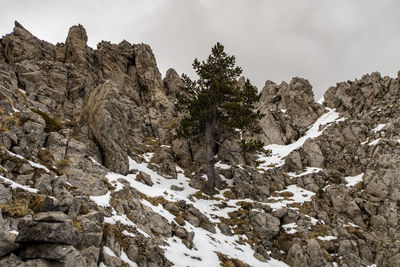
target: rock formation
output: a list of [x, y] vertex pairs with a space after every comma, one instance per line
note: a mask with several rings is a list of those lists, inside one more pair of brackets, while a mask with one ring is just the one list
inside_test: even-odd
[[366, 74], [360, 80], [343, 82], [326, 90], [323, 103], [315, 103], [311, 84], [303, 78], [293, 78], [291, 82], [278, 85], [270, 81], [265, 83], [257, 108], [266, 115], [260, 123], [264, 133], [258, 136], [273, 153], [257, 153], [243, 157], [236, 140], [227, 140], [218, 150], [216, 157], [217, 186], [219, 193], [212, 198], [200, 191], [205, 181], [204, 149], [175, 136], [181, 115], [173, 107], [182, 83], [180, 76], [171, 68], [162, 79], [150, 46], [123, 41], [117, 45], [102, 41], [95, 50], [87, 46], [87, 32], [81, 25], [71, 27], [65, 42], [55, 45], [38, 39], [16, 21], [13, 32], [2, 37], [0, 47], [0, 266], [206, 266], [364, 266], [397, 266], [400, 261], [399, 201], [400, 195], [400, 78], [381, 77], [379, 73]]

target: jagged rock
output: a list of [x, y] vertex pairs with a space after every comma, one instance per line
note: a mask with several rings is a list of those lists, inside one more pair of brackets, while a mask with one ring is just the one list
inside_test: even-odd
[[16, 241], [20, 243], [27, 242], [47, 242], [54, 243], [67, 244], [72, 245], [76, 243], [77, 237], [71, 220], [63, 222], [37, 222], [33, 221], [21, 220], [18, 226], [19, 232]]
[[294, 267], [307, 266], [305, 260], [305, 252], [301, 246], [299, 244], [295, 243], [296, 244], [293, 244], [288, 253], [286, 257], [286, 261], [290, 266]]
[[86, 50], [87, 46], [86, 45], [88, 38], [85, 30], [82, 25], [78, 25], [76, 26], [72, 26], [69, 30], [68, 36], [66, 40], [65, 55], [65, 61], [80, 64], [84, 63], [86, 60]]
[[9, 188], [6, 188], [4, 185], [0, 184], [0, 204], [4, 204], [10, 202], [12, 198], [12, 194]]
[[234, 191], [238, 198], [245, 198], [250, 197], [256, 199], [260, 199], [258, 200], [264, 199], [269, 196], [269, 182], [267, 178], [258, 172], [251, 169], [247, 169], [233, 168]]
[[321, 168], [325, 167], [324, 166], [324, 160], [325, 160], [322, 152], [318, 144], [309, 138], [305, 143], [304, 142], [303, 149], [304, 157], [307, 163], [306, 166]]
[[122, 266], [122, 260], [114, 254], [114, 253], [111, 249], [107, 247], [103, 247], [103, 248], [100, 253], [100, 259], [106, 266], [115, 267]]
[[270, 240], [279, 233], [280, 229], [280, 224], [281, 224], [280, 220], [273, 216], [269, 214], [262, 212], [251, 212], [250, 215], [250, 223], [254, 229], [260, 236], [261, 237], [265, 239]]
[[140, 171], [138, 175], [136, 177], [137, 180], [141, 181], [145, 184], [152, 187], [153, 183], [151, 179], [150, 175], [147, 174], [141, 171]]
[[138, 250], [136, 246], [132, 245], [130, 245], [127, 252], [126, 252], [129, 259], [134, 262], [137, 260], [138, 254]]
[[102, 226], [103, 220], [103, 216], [97, 212], [93, 212], [86, 215], [81, 215], [76, 218], [76, 222], [78, 222], [80, 228], [77, 234], [78, 236], [78, 242], [76, 247], [80, 249], [89, 247], [93, 246], [98, 248], [100, 246], [103, 235], [103, 230]]
[[324, 265], [328, 262], [326, 260], [319, 244], [315, 239], [310, 239], [308, 240], [307, 241], [307, 247], [306, 251], [309, 258], [309, 264], [308, 266], [318, 267], [319, 266], [326, 266]]
[[15, 20], [15, 25], [13, 33], [5, 35], [2, 39], [2, 43], [4, 51], [4, 55], [7, 62], [11, 64], [25, 60], [31, 59], [48, 60], [52, 60], [52, 53], [43, 53], [43, 51], [52, 51], [53, 47], [51, 44], [40, 40], [34, 36], [28, 31], [19, 23]]
[[97, 247], [92, 246], [81, 250], [80, 251], [81, 255], [85, 258], [87, 266], [88, 267], [94, 267], [98, 266], [98, 264], [100, 251], [101, 250]]
[[307, 80], [300, 78], [293, 78], [289, 85], [283, 81], [281, 85], [277, 85], [271, 81], [267, 81], [261, 92], [259, 108], [266, 115], [260, 122], [264, 133], [261, 137], [265, 144], [269, 144], [273, 143], [280, 144], [287, 144], [293, 142], [300, 134], [304, 134], [307, 127], [313, 123], [318, 117], [324, 113], [323, 107], [315, 102], [311, 84]]
[[16, 235], [11, 233], [7, 231], [0, 231], [0, 257], [2, 257], [19, 248], [19, 245], [16, 243], [15, 242]]
[[343, 186], [335, 185], [327, 187], [326, 191], [332, 204], [334, 209], [338, 212], [342, 212], [347, 214], [355, 223], [360, 226], [365, 226], [364, 221], [362, 217], [362, 212], [357, 204], [350, 196], [347, 188]]
[[171, 69], [168, 69], [165, 75], [165, 77], [163, 81], [164, 85], [164, 89], [166, 93], [167, 96], [171, 99], [175, 99], [177, 95], [177, 93], [181, 91], [181, 87], [185, 86], [181, 78], [174, 69], [170, 68]]

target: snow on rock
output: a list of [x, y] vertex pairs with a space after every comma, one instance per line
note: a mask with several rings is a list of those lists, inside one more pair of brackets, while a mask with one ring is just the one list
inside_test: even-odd
[[317, 173], [323, 171], [323, 169], [314, 167], [308, 167], [307, 166], [306, 171], [302, 172], [304, 173], [296, 174], [291, 172], [287, 174], [293, 178], [295, 178], [310, 174], [315, 173]]
[[103, 252], [108, 255], [113, 257], [117, 257], [115, 254], [109, 247], [105, 246], [103, 248]]
[[128, 257], [124, 250], [121, 250], [121, 255], [120, 257], [122, 261], [126, 263], [131, 267], [137, 267], [137, 264], [136, 263], [131, 261]]
[[241, 245], [236, 242], [240, 241], [236, 235], [231, 237], [223, 235], [218, 229], [216, 234], [212, 234], [200, 228], [191, 227], [191, 230], [195, 232], [195, 237], [193, 242], [196, 249], [190, 250], [184, 246], [181, 240], [175, 237], [169, 238], [167, 241], [168, 245], [164, 246], [166, 257], [176, 266], [197, 266], [201, 267], [206, 266], [220, 266], [220, 262], [217, 253], [221, 253], [231, 258], [237, 258], [251, 266], [260, 266], [269, 267], [276, 266], [278, 267], [289, 266], [282, 262], [272, 259], [266, 262], [262, 262], [258, 260], [253, 256], [254, 252], [248, 244]]
[[[184, 176], [183, 172], [178, 166], [177, 170], [178, 174], [177, 179], [168, 179], [148, 168], [146, 162], [139, 163], [129, 157], [129, 164], [130, 170], [136, 170], [149, 175], [154, 185], [150, 186], [136, 180], [136, 174], [123, 175], [114, 173], [109, 173], [105, 176], [111, 184], [116, 188], [112, 191], [120, 191], [125, 185], [120, 181], [124, 180], [132, 187], [149, 197], [157, 197], [161, 196], [171, 202], [183, 200], [192, 205], [208, 218], [212, 223], [220, 223], [220, 217], [229, 218], [228, 213], [240, 209], [239, 201], [245, 201], [245, 199], [237, 200], [230, 200], [225, 198], [222, 193], [216, 196], [212, 199], [193, 199], [192, 195], [198, 191], [190, 186], [190, 179]], [[220, 229], [216, 226], [216, 233], [214, 234], [203, 229], [195, 227], [186, 221], [183, 227], [189, 232], [194, 232], [195, 234], [193, 242], [195, 249], [190, 250], [183, 244], [181, 239], [174, 237], [166, 239], [164, 248], [166, 257], [176, 266], [220, 266], [220, 261], [217, 253], [221, 253], [231, 258], [237, 258], [251, 266], [288, 266], [284, 263], [273, 259], [267, 262], [261, 262], [254, 257], [254, 252], [250, 246], [246, 243], [239, 245], [240, 238], [245, 239], [247, 237], [238, 235], [232, 236], [227, 236], [221, 233]], [[125, 225], [132, 226], [140, 233], [147, 238], [151, 236], [138, 228], [137, 225], [123, 214], [118, 214], [111, 206], [112, 212], [112, 216], [104, 217], [104, 222], [114, 224], [118, 222]], [[175, 217], [160, 204], [155, 206], [145, 199], [140, 199], [141, 203], [166, 219], [171, 223]], [[101, 196], [91, 196], [90, 198], [98, 205], [104, 207], [110, 207], [110, 201], [111, 191], [106, 194]], [[181, 191], [175, 191], [171, 189], [172, 184], [185, 189]], [[308, 192], [295, 189], [290, 187], [289, 190], [304, 194], [308, 194]], [[219, 163], [217, 167], [224, 168], [231, 168], [231, 166], [225, 164]], [[127, 236], [135, 235], [126, 231], [122, 233]], [[125, 259], [120, 258], [126, 263], [132, 264]], [[296, 196], [296, 201], [301, 198], [301, 196]], [[227, 204], [222, 207], [222, 203]]]
[[123, 235], [131, 237], [135, 237], [136, 235], [127, 231], [128, 230], [123, 230], [122, 233]]
[[281, 191], [275, 192], [279, 195], [280, 193], [289, 192], [293, 194], [293, 196], [286, 199], [285, 198], [280, 196], [276, 197], [273, 196], [268, 198], [267, 202], [272, 209], [275, 210], [286, 207], [291, 204], [297, 203], [301, 204], [305, 202], [311, 201], [313, 195], [314, 197], [315, 193], [297, 186], [298, 185], [289, 185], [287, 188]]
[[348, 187], [352, 187], [356, 185], [358, 183], [363, 181], [363, 177], [364, 173], [362, 173], [356, 176], [349, 176], [345, 177], [345, 181], [347, 182], [346, 186]]
[[376, 127], [372, 130], [375, 134], [376, 133], [382, 130], [386, 125], [387, 124], [378, 124], [377, 127]]
[[320, 240], [324, 241], [328, 241], [335, 240], [338, 238], [334, 236], [318, 236], [317, 238]]
[[282, 225], [282, 227], [286, 232], [288, 234], [293, 234], [297, 232], [297, 224], [295, 223], [287, 223], [289, 224]]
[[111, 192], [110, 191], [105, 194], [106, 195], [94, 196], [90, 196], [90, 199], [95, 202], [98, 206], [105, 207], [109, 207], [110, 205], [111, 196]]
[[24, 160], [26, 160], [32, 167], [42, 169], [46, 171], [48, 173], [50, 173], [50, 170], [46, 167], [38, 163], [28, 160], [22, 156], [21, 156], [10, 151], [7, 151], [9, 155], [10, 155], [17, 158]]
[[[296, 142], [288, 145], [283, 145], [273, 144], [265, 146], [264, 149], [272, 151], [272, 156], [267, 157], [265, 156], [260, 156], [258, 160], [263, 163], [258, 167], [265, 170], [284, 165], [284, 158], [290, 154], [293, 151], [301, 147], [305, 142], [309, 138], [315, 138], [319, 136], [323, 133], [323, 130], [331, 124], [339, 122], [345, 119], [339, 117], [339, 113], [332, 109], [327, 108], [328, 112], [324, 114], [319, 118], [315, 122], [306, 133], [303, 137], [299, 138]], [[324, 129], [320, 130], [320, 126], [323, 126], [326, 125]]]
[[11, 186], [10, 187], [14, 189], [19, 188], [24, 190], [27, 191], [34, 193], [38, 193], [38, 190], [30, 187], [29, 186], [25, 186], [15, 182], [14, 181], [7, 178], [1, 175], [0, 174], [0, 179], [4, 180], [3, 181], [3, 182], [11, 184]]
[[378, 144], [381, 139], [382, 138], [378, 138], [378, 139], [372, 141], [367, 144], [370, 146], [374, 146]]
[[227, 169], [233, 168], [231, 167], [233, 166], [226, 164], [220, 162], [222, 161], [220, 161], [216, 163], [215, 162], [215, 167], [226, 170]]

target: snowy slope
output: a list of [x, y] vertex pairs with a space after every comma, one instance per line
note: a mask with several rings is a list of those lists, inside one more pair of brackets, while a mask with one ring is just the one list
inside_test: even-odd
[[[189, 185], [190, 179], [183, 174], [183, 170], [177, 167], [178, 174], [177, 179], [167, 178], [153, 171], [147, 166], [153, 155], [151, 152], [143, 156], [145, 162], [139, 163], [129, 157], [130, 169], [142, 172], [150, 176], [154, 185], [150, 186], [136, 180], [137, 174], [122, 175], [110, 172], [105, 178], [116, 188], [112, 191], [120, 191], [124, 186], [122, 180], [126, 181], [132, 187], [149, 197], [162, 197], [171, 202], [183, 200], [192, 205], [205, 215], [213, 223], [219, 223], [221, 218], [229, 218], [228, 213], [237, 210], [241, 209], [240, 201], [255, 202], [249, 199], [226, 199], [221, 191], [214, 199], [196, 199], [192, 197], [198, 190], [193, 188]], [[239, 241], [248, 239], [245, 235], [238, 235], [228, 236], [221, 233], [217, 226], [215, 234], [185, 222], [184, 226], [187, 231], [195, 233], [193, 249], [188, 249], [178, 237], [167, 238], [163, 247], [166, 257], [176, 266], [220, 266], [219, 252], [230, 258], [236, 258], [251, 266], [288, 266], [283, 262], [272, 258], [266, 262], [262, 262], [254, 257], [254, 252], [249, 244]], [[308, 138], [314, 138], [322, 134], [323, 130], [333, 123], [343, 120], [335, 110], [330, 109], [311, 126], [306, 135], [290, 145], [269, 145], [264, 148], [272, 150], [272, 156], [268, 157], [260, 156], [259, 160], [263, 161], [261, 168], [265, 170], [283, 165], [286, 156], [292, 151], [301, 147]], [[264, 201], [274, 210], [285, 207], [296, 209], [292, 204], [301, 204], [311, 200], [315, 193], [299, 187], [293, 183]], [[112, 207], [112, 216], [105, 218], [105, 222], [114, 224], [118, 222], [134, 227], [140, 233], [146, 237], [150, 237], [123, 214], [118, 214]], [[143, 198], [140, 203], [147, 206], [170, 222], [174, 220], [174, 216], [160, 204], [156, 207]], [[110, 201], [111, 191], [102, 196], [91, 196], [92, 200], [102, 207], [110, 207]], [[317, 168], [307, 168], [302, 174], [288, 173], [292, 179], [322, 170]], [[296, 223], [281, 226], [289, 234], [296, 233]], [[219, 162], [215, 166], [225, 169], [231, 168], [231, 166]], [[170, 186], [177, 186], [184, 189], [181, 191], [173, 191]], [[324, 224], [316, 219], [308, 216], [314, 226], [317, 222]], [[124, 257], [120, 258], [131, 266], [136, 266]], [[126, 231], [123, 233], [128, 236], [133, 234]], [[287, 196], [282, 198], [281, 194]], [[228, 205], [219, 205], [224, 203]]]

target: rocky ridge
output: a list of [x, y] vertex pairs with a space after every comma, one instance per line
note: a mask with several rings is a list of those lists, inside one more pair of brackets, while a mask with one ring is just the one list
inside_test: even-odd
[[0, 266], [217, 266], [349, 266], [395, 266], [400, 262], [399, 223], [400, 177], [400, 103], [400, 78], [381, 77], [379, 73], [366, 74], [359, 80], [339, 83], [326, 91], [323, 102], [315, 103], [310, 83], [301, 77], [280, 85], [266, 81], [258, 107], [266, 115], [260, 124], [264, 131], [259, 137], [273, 155], [260, 153], [245, 157], [237, 150], [229, 151], [223, 147], [237, 147], [235, 140], [229, 140], [219, 149], [217, 157], [218, 193], [214, 198], [204, 195], [201, 190], [204, 180], [203, 149], [173, 136], [180, 118], [173, 105], [181, 83], [179, 75], [171, 68], [163, 80], [150, 47], [142, 44], [100, 42], [95, 50], [87, 46], [87, 33], [81, 25], [71, 27], [65, 43], [54, 45], [38, 39], [17, 22], [13, 32], [2, 37], [0, 47]]

